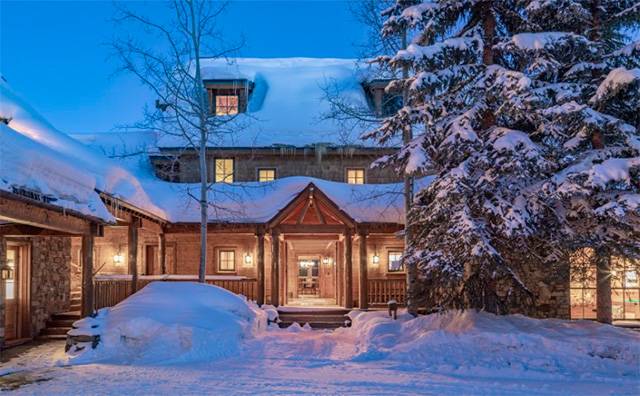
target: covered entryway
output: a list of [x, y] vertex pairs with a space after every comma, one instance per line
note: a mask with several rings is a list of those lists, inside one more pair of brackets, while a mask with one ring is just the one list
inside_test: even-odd
[[287, 273], [285, 305], [296, 306], [337, 306], [337, 270], [336, 263], [338, 240], [338, 235], [317, 236], [294, 234], [285, 236], [287, 264], [286, 273]]

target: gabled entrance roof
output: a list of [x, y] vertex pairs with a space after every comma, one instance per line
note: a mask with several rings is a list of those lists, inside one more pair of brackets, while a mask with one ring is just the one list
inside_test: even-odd
[[340, 208], [312, 182], [303, 190], [268, 222], [269, 227], [273, 227], [281, 224], [290, 225], [343, 225], [347, 227], [355, 227], [356, 221]]

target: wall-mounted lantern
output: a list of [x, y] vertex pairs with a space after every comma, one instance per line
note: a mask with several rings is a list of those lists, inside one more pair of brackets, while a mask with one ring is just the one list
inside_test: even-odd
[[122, 266], [124, 263], [124, 256], [121, 252], [121, 249], [119, 248], [117, 253], [113, 256], [113, 262], [115, 266]]
[[245, 253], [244, 258], [244, 267], [252, 267], [253, 265], [253, 258], [251, 254], [249, 253]]
[[323, 257], [322, 262], [325, 266], [329, 266], [333, 263], [333, 259], [330, 257]]
[[11, 267], [4, 265], [0, 270], [0, 278], [3, 280], [9, 280], [13, 279], [13, 271]]
[[374, 267], [378, 267], [380, 262], [380, 257], [378, 254], [377, 250], [377, 246], [374, 246], [374, 254], [372, 258], [372, 264]]

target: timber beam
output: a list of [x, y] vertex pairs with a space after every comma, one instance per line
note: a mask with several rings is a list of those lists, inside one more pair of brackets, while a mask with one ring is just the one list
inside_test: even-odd
[[[53, 205], [44, 203], [36, 202], [4, 191], [0, 191], [0, 219], [7, 220], [14, 223], [18, 223], [41, 228], [63, 232], [75, 235], [90, 234], [90, 222], [97, 220], [96, 218], [79, 214], [74, 211], [63, 211], [63, 209]], [[104, 223], [101, 219], [97, 222]]]

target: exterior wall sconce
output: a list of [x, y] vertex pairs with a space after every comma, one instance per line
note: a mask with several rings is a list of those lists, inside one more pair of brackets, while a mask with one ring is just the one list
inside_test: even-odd
[[9, 280], [13, 279], [13, 271], [11, 267], [7, 266], [3, 266], [1, 270], [0, 268], [0, 278], [3, 280]]
[[124, 263], [124, 257], [120, 250], [113, 256], [113, 262], [115, 266], [122, 266]]
[[253, 265], [253, 258], [251, 254], [249, 253], [245, 253], [244, 258], [244, 267], [252, 267]]
[[322, 262], [324, 265], [329, 266], [333, 264], [333, 259], [330, 257], [323, 257]]
[[374, 248], [375, 252], [372, 258], [372, 264], [374, 267], [378, 267], [380, 262], [380, 257], [378, 254], [377, 250], [377, 246]]

